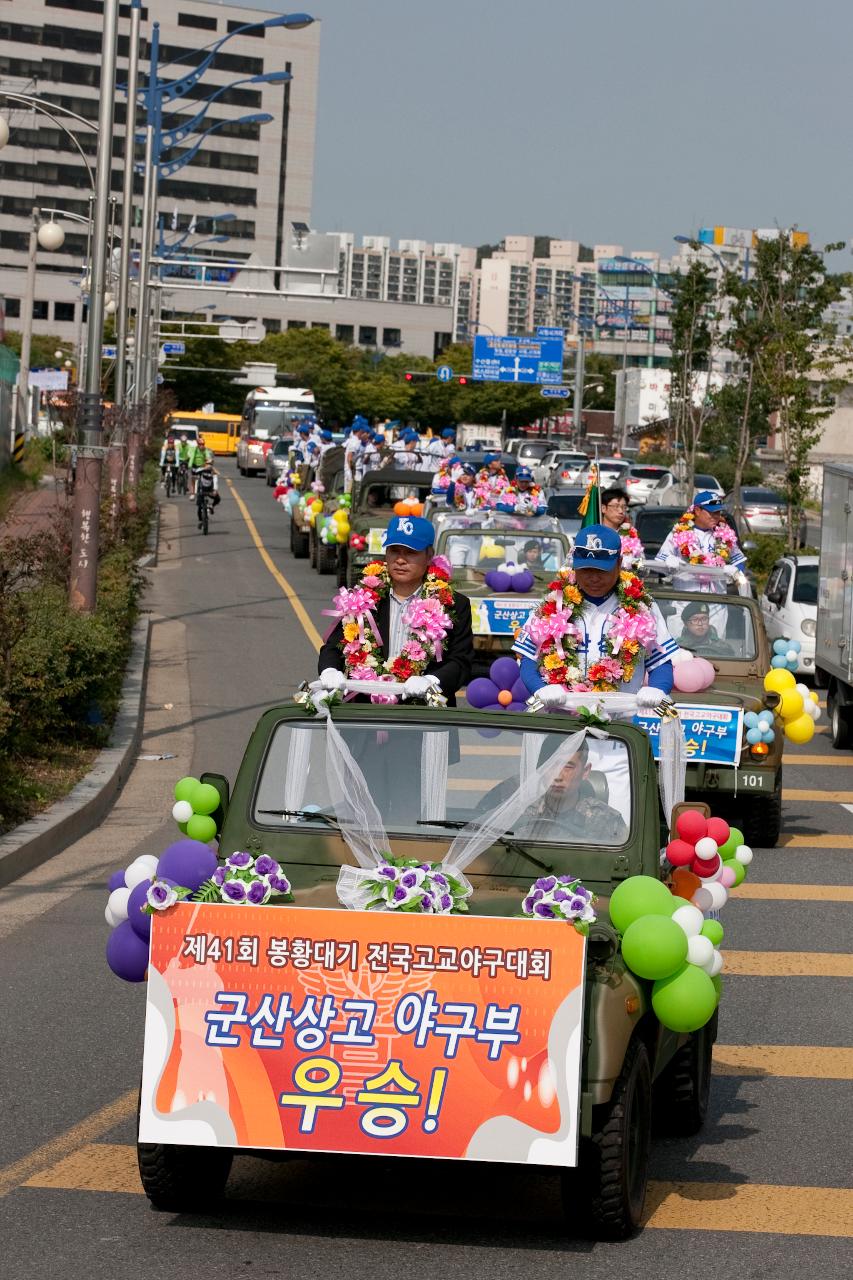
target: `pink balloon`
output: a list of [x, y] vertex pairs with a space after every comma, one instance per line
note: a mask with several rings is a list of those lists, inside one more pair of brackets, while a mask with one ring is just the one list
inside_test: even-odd
[[716, 674], [715, 670], [712, 663], [703, 657], [698, 657], [694, 659], [695, 665], [700, 668], [703, 678], [703, 682], [699, 687], [700, 690], [708, 688], [713, 684]]
[[723, 866], [720, 878], [720, 882], [726, 889], [731, 888], [734, 886], [736, 879], [736, 874], [732, 867]]
[[674, 684], [676, 689], [685, 693], [694, 693], [705, 687], [703, 683], [705, 676], [699, 664], [700, 660], [694, 658], [690, 661], [677, 664], [673, 667]]

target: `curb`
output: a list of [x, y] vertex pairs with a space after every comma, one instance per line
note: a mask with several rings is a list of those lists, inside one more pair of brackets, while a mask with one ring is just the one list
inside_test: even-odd
[[67, 796], [39, 815], [0, 838], [0, 887], [7, 885], [48, 860], [97, 827], [109, 811], [132, 770], [141, 739], [150, 641], [150, 620], [146, 615], [135, 623], [131, 636], [131, 649], [123, 685], [120, 705], [108, 746], [99, 754], [92, 769]]
[[159, 546], [160, 512], [161, 512], [160, 503], [156, 501], [148, 535], [145, 552], [137, 561], [137, 568], [142, 569], [156, 567], [158, 562]]

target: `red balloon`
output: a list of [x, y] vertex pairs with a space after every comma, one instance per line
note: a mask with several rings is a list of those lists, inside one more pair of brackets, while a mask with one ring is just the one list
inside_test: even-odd
[[722, 861], [718, 853], [712, 860], [706, 860], [695, 858], [691, 865], [691, 870], [694, 874], [703, 879], [712, 877], [718, 871]]
[[718, 817], [711, 817], [707, 823], [707, 835], [712, 839], [721, 847], [728, 841], [730, 833], [730, 827], [724, 820]]
[[703, 815], [696, 810], [686, 810], [677, 818], [676, 827], [679, 836], [688, 843], [694, 845], [701, 838], [707, 834], [707, 821]]
[[695, 849], [692, 845], [683, 840], [676, 839], [671, 841], [666, 848], [666, 856], [671, 865], [676, 866], [689, 866], [693, 861], [695, 857]]

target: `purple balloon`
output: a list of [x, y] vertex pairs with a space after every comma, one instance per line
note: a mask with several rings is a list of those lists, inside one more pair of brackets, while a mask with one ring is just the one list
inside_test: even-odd
[[519, 677], [519, 667], [517, 662], [509, 657], [500, 657], [491, 664], [489, 676], [499, 690], [510, 690]]
[[521, 593], [527, 593], [534, 587], [535, 583], [534, 577], [528, 570], [525, 570], [512, 576], [511, 581], [511, 587], [513, 591]]
[[484, 582], [491, 590], [501, 593], [505, 593], [511, 589], [512, 580], [510, 575], [500, 570], [490, 570], [485, 576]]
[[176, 884], [194, 891], [212, 875], [217, 865], [216, 854], [205, 844], [189, 838], [185, 838], [174, 843], [165, 850], [158, 861], [156, 874], [158, 878], [166, 878]]
[[128, 918], [134, 931], [146, 944], [150, 938], [151, 926], [151, 915], [141, 910], [147, 903], [147, 892], [151, 882], [147, 880], [137, 885], [131, 892], [127, 903]]
[[530, 692], [521, 677], [519, 676], [511, 687], [510, 692], [512, 696], [514, 710], [516, 703], [526, 704], [527, 700], [530, 696]]
[[149, 961], [149, 947], [147, 942], [143, 941], [133, 929], [129, 920], [124, 920], [111, 931], [106, 946], [106, 957], [109, 968], [117, 976], [129, 982], [137, 983], [144, 980]]
[[468, 684], [466, 691], [466, 699], [471, 706], [477, 709], [484, 709], [495, 701], [499, 691], [492, 679], [480, 677], [475, 679]]
[[108, 881], [108, 891], [111, 892], [117, 888], [126, 887], [125, 880], [125, 870], [121, 869], [112, 873]]

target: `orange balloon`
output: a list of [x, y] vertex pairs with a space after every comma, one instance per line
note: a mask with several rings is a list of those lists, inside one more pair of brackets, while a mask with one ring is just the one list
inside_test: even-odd
[[394, 513], [399, 516], [405, 516], [409, 514], [408, 503], [404, 500], [400, 500], [394, 504]]
[[686, 868], [680, 867], [673, 870], [672, 881], [672, 895], [683, 898], [689, 902], [698, 888], [702, 885], [702, 880]]
[[423, 516], [423, 503], [416, 501], [412, 501], [410, 510], [412, 515], [417, 516]]
[[512, 701], [512, 693], [508, 690], [501, 690], [498, 695], [497, 700], [501, 706], [508, 706]]

